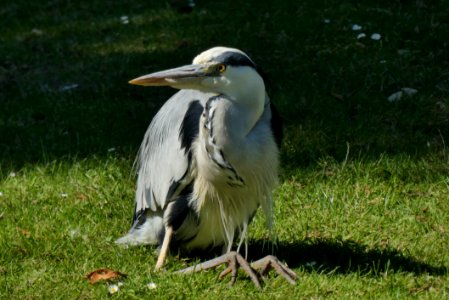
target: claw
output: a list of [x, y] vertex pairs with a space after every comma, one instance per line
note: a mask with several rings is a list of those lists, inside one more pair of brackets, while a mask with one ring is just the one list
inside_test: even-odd
[[220, 273], [219, 278], [219, 279], [223, 279], [225, 276], [231, 272], [232, 272], [232, 268], [231, 267], [227, 267], [225, 270]]
[[270, 269], [274, 269], [277, 273], [283, 277], [290, 283], [295, 286], [297, 277], [296, 273], [283, 264], [274, 256], [269, 255], [251, 264], [252, 268], [259, 270], [259, 274], [262, 276], [266, 275]]

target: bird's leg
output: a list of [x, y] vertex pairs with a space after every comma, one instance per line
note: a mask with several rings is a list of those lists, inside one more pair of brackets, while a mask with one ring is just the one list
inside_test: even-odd
[[252, 263], [251, 262], [251, 267], [259, 272], [260, 275], [263, 276], [268, 273], [271, 268], [275, 270], [278, 274], [282, 276], [290, 283], [294, 285], [296, 282], [297, 277], [296, 273], [289, 268], [285, 265], [280, 262], [274, 255], [269, 255], [265, 257]]
[[165, 233], [163, 241], [158, 258], [155, 268], [155, 272], [161, 269], [168, 255], [169, 250], [169, 246], [173, 233], [173, 228], [170, 226], [166, 226], [165, 231]]
[[241, 267], [248, 275], [251, 279], [258, 289], [261, 289], [261, 284], [259, 279], [256, 273], [249, 264], [239, 253], [233, 251], [213, 259], [184, 269], [176, 272], [179, 273], [185, 274], [197, 272], [205, 270], [216, 267], [222, 264], [228, 264], [227, 268], [220, 274], [219, 278], [221, 279], [227, 275], [227, 274], [232, 273], [232, 276], [230, 284], [234, 284], [236, 280], [238, 268]]

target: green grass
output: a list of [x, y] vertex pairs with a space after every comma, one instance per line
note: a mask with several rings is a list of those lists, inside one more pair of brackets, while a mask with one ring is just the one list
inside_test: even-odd
[[[47, 2], [17, 1], [3, 4], [0, 10], [0, 260], [0, 298], [27, 299], [82, 298], [109, 298], [106, 284], [89, 285], [83, 276], [96, 268], [107, 267], [128, 274], [115, 298], [344, 298], [400, 299], [409, 298], [441, 299], [449, 296], [448, 256], [449, 234], [449, 166], [447, 144], [449, 140], [449, 10], [448, 1], [244, 1], [196, 1], [197, 6], [191, 14], [180, 14], [164, 1], [83, 1], [78, 3], [57, 0]], [[165, 273], [153, 273], [156, 256], [152, 247], [120, 248], [112, 242], [127, 231], [133, 207], [134, 179], [131, 167], [141, 139], [153, 115], [174, 90], [163, 88], [144, 89], [127, 85], [127, 80], [146, 73], [187, 63], [198, 53], [215, 45], [235, 46], [249, 53], [271, 78], [270, 94], [280, 111], [285, 123], [280, 187], [275, 191], [275, 254], [295, 270], [300, 278], [294, 288], [277, 276], [270, 276], [260, 293], [242, 273], [233, 289], [217, 278], [218, 270], [183, 277], [173, 273], [196, 260], [171, 255]], [[259, 213], [250, 227], [250, 255], [253, 260], [270, 251], [263, 217]], [[404, 87], [416, 88], [418, 94], [390, 103], [386, 97]], [[351, 24], [361, 24], [367, 38], [358, 40]], [[372, 41], [369, 37], [375, 31], [382, 35], [381, 41]], [[121, 24], [120, 16], [129, 16], [130, 24]], [[153, 291], [145, 287], [150, 281], [158, 285]], [[64, 90], [69, 84], [77, 84], [76, 88]]]

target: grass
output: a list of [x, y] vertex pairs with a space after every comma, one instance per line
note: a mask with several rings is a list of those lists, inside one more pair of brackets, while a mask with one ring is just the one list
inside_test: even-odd
[[[83, 276], [96, 268], [107, 267], [128, 274], [120, 291], [112, 297], [129, 298], [308, 298], [443, 299], [449, 295], [448, 218], [449, 167], [448, 162], [449, 110], [448, 1], [277, 1], [196, 1], [197, 7], [189, 14], [179, 13], [164, 1], [55, 1], [41, 2], [17, 1], [4, 4], [0, 9], [0, 212], [0, 298], [23, 299], [74, 298], [108, 298], [107, 284], [89, 285]], [[270, 96], [278, 106], [285, 123], [280, 187], [275, 191], [275, 254], [297, 272], [299, 279], [295, 288], [273, 274], [266, 282], [261, 293], [242, 274], [233, 289], [217, 278], [218, 271], [179, 277], [172, 273], [196, 260], [171, 255], [165, 273], [152, 273], [156, 257], [153, 247], [120, 248], [112, 242], [128, 230], [133, 204], [134, 182], [131, 167], [141, 139], [153, 115], [174, 90], [166, 88], [145, 89], [128, 86], [128, 80], [142, 74], [187, 63], [198, 53], [215, 45], [235, 46], [248, 52], [270, 77]], [[253, 259], [270, 252], [263, 218], [258, 213], [250, 229], [250, 254]], [[405, 87], [417, 89], [417, 95], [389, 103], [387, 97]], [[367, 37], [357, 40], [351, 24], [360, 24]], [[370, 40], [369, 35], [376, 32], [382, 35], [381, 41]], [[150, 291], [145, 285], [155, 281], [157, 288]], [[129, 16], [129, 24], [122, 24], [120, 16]]]

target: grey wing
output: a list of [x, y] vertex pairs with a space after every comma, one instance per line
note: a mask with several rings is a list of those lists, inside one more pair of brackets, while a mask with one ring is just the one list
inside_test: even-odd
[[[146, 132], [136, 160], [136, 166], [138, 174], [135, 198], [135, 207], [131, 230], [129, 234], [137, 227], [141, 227], [144, 222], [150, 222], [149, 218], [159, 218], [157, 226], [161, 226], [163, 212], [169, 202], [176, 198], [180, 191], [191, 182], [190, 171], [192, 160], [192, 144], [198, 135], [200, 118], [205, 104], [210, 95], [191, 90], [181, 90], [167, 101], [155, 116]], [[150, 226], [151, 230], [155, 231], [154, 226]]]
[[179, 194], [192, 180], [190, 172], [192, 165], [192, 144], [198, 136], [200, 119], [205, 104], [211, 95], [192, 90], [181, 90], [170, 98], [162, 107], [154, 117], [145, 134], [135, 164], [138, 173], [135, 198], [135, 205], [131, 229], [126, 235], [116, 241], [117, 243], [134, 245], [139, 244], [157, 244], [164, 230], [163, 215], [168, 203], [176, 199]]

